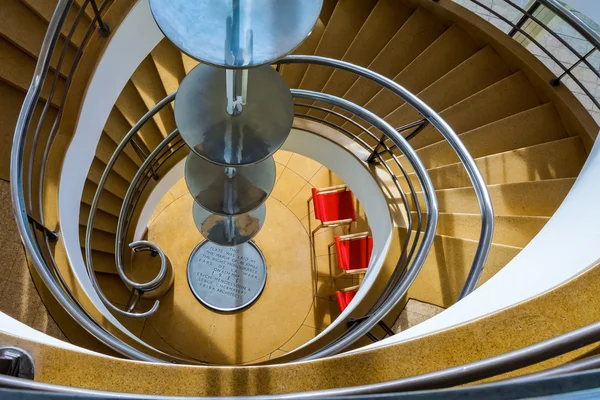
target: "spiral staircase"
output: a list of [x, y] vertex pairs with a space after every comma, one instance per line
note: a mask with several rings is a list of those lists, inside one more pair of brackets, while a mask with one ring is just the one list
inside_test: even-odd
[[[0, 377], [0, 391], [29, 390], [86, 396], [107, 394], [203, 396], [280, 395], [322, 397], [431, 390], [423, 395], [522, 398], [597, 388], [599, 312], [590, 306], [597, 298], [599, 280], [593, 230], [599, 215], [587, 209], [595, 197], [597, 123], [578, 100], [578, 70], [600, 46], [598, 35], [555, 0], [534, 1], [526, 6], [504, 1], [523, 14], [512, 20], [510, 35], [451, 0], [326, 0], [310, 36], [287, 57], [273, 64], [293, 93], [296, 113], [291, 137], [275, 158], [278, 176], [268, 210], [282, 209], [299, 228], [289, 228], [296, 263], [285, 264], [289, 269], [307, 271], [306, 279], [290, 274], [279, 290], [272, 291], [288, 309], [248, 308], [245, 340], [229, 341], [227, 316], [186, 312], [171, 306], [183, 298], [175, 244], [189, 234], [184, 223], [174, 232], [163, 227], [190, 211], [182, 192], [181, 165], [189, 152], [177, 133], [173, 100], [182, 80], [199, 64], [156, 31], [146, 0], [3, 0], [0, 9], [2, 150], [0, 170], [3, 220], [12, 213], [8, 192], [10, 183], [18, 230], [11, 221], [2, 221], [0, 240], [15, 243], [21, 235], [28, 259], [20, 264], [8, 249], [0, 279], [0, 360], [8, 366]], [[337, 227], [309, 235], [318, 223], [306, 203], [312, 188], [346, 183], [359, 198], [359, 216], [350, 231], [370, 230], [377, 244], [368, 275], [330, 284], [328, 244], [345, 229]], [[562, 65], [569, 84], [528, 51], [536, 27], [547, 30], [540, 13], [549, 10], [579, 33], [588, 42], [576, 65]], [[170, 261], [176, 284], [167, 279], [162, 292], [144, 294], [123, 283], [120, 268], [142, 283], [153, 279], [160, 271], [156, 246], [123, 256], [127, 242], [155, 241]], [[445, 311], [415, 326], [398, 328], [399, 316], [419, 310], [410, 307], [433, 307]], [[333, 301], [335, 290], [355, 284], [362, 286], [352, 306], [340, 313]], [[269, 227], [257, 240], [258, 244], [288, 243]], [[36, 289], [21, 294], [13, 275], [28, 281], [28, 268]], [[306, 304], [284, 298], [305, 283], [315, 288], [302, 291]], [[213, 358], [209, 350], [220, 346], [232, 348]], [[240, 349], [254, 346], [262, 350], [236, 357]], [[494, 11], [489, 1], [468, 1]], [[8, 299], [21, 298], [16, 308]]]

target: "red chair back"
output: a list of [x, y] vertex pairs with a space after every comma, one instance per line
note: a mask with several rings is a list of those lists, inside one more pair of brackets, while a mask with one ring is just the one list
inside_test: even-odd
[[348, 292], [337, 291], [336, 294], [338, 305], [340, 312], [343, 312], [355, 296], [357, 292], [356, 290], [352, 291], [346, 291]]
[[315, 216], [320, 221], [325, 222], [349, 219], [356, 222], [356, 216], [352, 192], [348, 190], [323, 194], [318, 192], [318, 189], [312, 187], [312, 194], [314, 206]]
[[365, 237], [347, 240], [342, 240], [338, 237], [335, 237], [335, 241], [337, 253], [338, 263], [339, 267], [344, 270], [362, 269], [368, 267], [373, 247], [373, 237]]

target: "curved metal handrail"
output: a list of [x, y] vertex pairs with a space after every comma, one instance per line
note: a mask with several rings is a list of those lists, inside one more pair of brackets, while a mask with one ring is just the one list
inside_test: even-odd
[[[74, 0], [59, 0], [54, 13], [49, 22], [48, 28], [40, 49], [39, 55], [31, 83], [27, 92], [17, 120], [11, 153], [10, 172], [10, 182], [12, 202], [16, 223], [21, 239], [33, 265], [44, 284], [63, 309], [87, 331], [111, 348], [123, 355], [136, 359], [153, 362], [160, 362], [161, 360], [138, 350], [115, 337], [93, 319], [67, 292], [66, 287], [62, 286], [55, 274], [60, 274], [55, 270], [51, 270], [52, 262], [47, 264], [32, 227], [25, 202], [24, 183], [24, 160], [26, 137], [49, 70], [50, 62], [55, 48], [61, 35], [61, 29]], [[92, 19], [90, 26], [96, 24], [96, 19]], [[45, 151], [46, 158], [49, 151]], [[36, 155], [34, 150], [31, 156]], [[50, 149], [48, 144], [46, 150]]]
[[[503, 15], [502, 10], [496, 10], [491, 6], [479, 0], [468, 0], [472, 3], [493, 15], [511, 28], [509, 35], [514, 38], [518, 32], [533, 43], [563, 71], [549, 82], [555, 86], [559, 85], [565, 76], [571, 78], [596, 107], [600, 108], [600, 102], [595, 93], [595, 88], [588, 88], [584, 82], [575, 76], [574, 69], [581, 64], [585, 65], [600, 80], [600, 70], [593, 66], [587, 58], [595, 52], [600, 52], [600, 35], [577, 16], [556, 0], [534, 0], [527, 9], [515, 4], [513, 0], [501, 0], [512, 9], [521, 14], [521, 18], [516, 23], [511, 20], [515, 16], [511, 14]], [[537, 17], [536, 13], [540, 6], [544, 6], [555, 14], [584, 38], [592, 48], [584, 54], [579, 53], [577, 49], [566, 40], [557, 32]], [[562, 55], [557, 53], [556, 49], [548, 48], [527, 31], [525, 25], [530, 20], [549, 34], [573, 55], [577, 57], [577, 61], [569, 65], [562, 61]], [[569, 89], [575, 96], [579, 97], [573, 89]]]
[[437, 226], [438, 214], [438, 208], [435, 190], [426, 170], [416, 153], [408, 143], [405, 138], [390, 125], [373, 113], [353, 103], [341, 98], [327, 94], [296, 89], [291, 90], [293, 98], [323, 102], [340, 108], [357, 116], [374, 126], [390, 139], [395, 146], [400, 149], [415, 171], [423, 192], [428, 216], [423, 239], [410, 269], [401, 282], [390, 295], [388, 299], [367, 318], [344, 333], [340, 338], [314, 353], [301, 359], [308, 360], [322, 357], [340, 352], [359, 339], [366, 335], [378, 322], [382, 320], [405, 294], [416, 278], [422, 267], [428, 255], [434, 239]]
[[[166, 105], [174, 101], [176, 91], [160, 101], [139, 120], [124, 137], [111, 156], [99, 181], [90, 208], [86, 230], [85, 250], [87, 271], [93, 286], [103, 303], [113, 311], [125, 316], [139, 318], [145, 318], [155, 313], [159, 306], [161, 300], [156, 300], [151, 308], [144, 312], [133, 312], [129, 310], [122, 310], [111, 303], [102, 290], [96, 278], [93, 263], [92, 250], [93, 230], [94, 222], [100, 198], [111, 171], [125, 147], [130, 144], [141, 128], [151, 119]], [[117, 273], [125, 285], [141, 293], [152, 291], [163, 283], [167, 276], [168, 264], [166, 257], [160, 248], [154, 244], [146, 241], [133, 244], [132, 249], [149, 249], [156, 252], [160, 256], [161, 266], [157, 276], [149, 282], [145, 283], [136, 282], [130, 279], [125, 272], [123, 267], [121, 245], [116, 245], [115, 261]], [[143, 165], [145, 168], [153, 158], [148, 157]], [[118, 227], [122, 225], [122, 220], [118, 219]], [[121, 213], [126, 205], [124, 201]], [[165, 138], [161, 143], [168, 143]]]
[[310, 56], [290, 55], [279, 61], [280, 64], [313, 64], [337, 68], [357, 75], [370, 80], [382, 86], [403, 99], [435, 127], [453, 149], [459, 158], [468, 174], [475, 191], [478, 200], [481, 217], [481, 229], [479, 241], [467, 279], [457, 300], [463, 298], [475, 289], [481, 275], [491, 247], [494, 227], [494, 216], [492, 204], [487, 187], [481, 175], [475, 162], [464, 145], [449, 125], [433, 110], [414, 95], [392, 80], [363, 67], [358, 66], [339, 60], [334, 60], [318, 56]]
[[558, 1], [554, 0], [537, 0], [558, 15], [574, 29], [591, 43], [595, 48], [600, 48], [600, 35], [587, 24]]
[[[399, 264], [405, 264], [400, 268], [396, 268], [385, 287], [381, 295], [381, 299], [387, 297], [389, 292], [407, 268], [416, 249], [421, 231], [423, 218], [419, 200], [414, 186], [405, 169], [396, 157], [387, 146], [383, 144], [384, 149], [391, 157], [395, 161], [398, 168], [406, 181], [410, 191], [411, 199], [414, 203], [417, 215], [416, 233], [412, 243], [410, 251], [407, 253], [408, 246], [411, 240], [413, 229], [413, 220], [408, 201], [404, 192], [401, 187], [397, 178], [385, 161], [381, 158], [381, 154], [377, 153], [375, 148], [369, 148], [366, 142], [358, 139], [362, 133], [365, 133], [373, 139], [377, 139], [373, 133], [363, 126], [350, 118], [333, 110], [327, 108], [309, 104], [295, 103], [295, 107], [314, 109], [334, 115], [351, 124], [358, 128], [362, 132], [356, 137], [348, 130], [333, 123], [325, 119], [312, 116], [308, 114], [294, 114], [297, 116], [324, 124], [338, 130], [357, 141], [364, 147], [369, 149], [391, 176], [401, 198], [406, 213], [407, 223], [407, 233], [402, 245]], [[373, 307], [380, 305], [378, 301]]]

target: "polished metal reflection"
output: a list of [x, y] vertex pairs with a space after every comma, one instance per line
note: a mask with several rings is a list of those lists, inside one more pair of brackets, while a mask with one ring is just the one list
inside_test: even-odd
[[194, 202], [192, 211], [194, 222], [197, 228], [206, 239], [216, 244], [223, 246], [236, 246], [247, 242], [257, 235], [263, 225], [266, 218], [266, 205], [264, 204], [252, 211], [248, 213], [232, 216], [226, 216], [212, 213], [202, 207]]
[[211, 163], [190, 152], [187, 159], [184, 173], [188, 189], [197, 203], [212, 213], [224, 215], [234, 215], [247, 213], [259, 207], [269, 196], [275, 184], [276, 170], [275, 163], [272, 157], [258, 163], [246, 166], [236, 167], [226, 167]]
[[293, 50], [309, 35], [317, 21], [324, 0], [154, 0], [150, 0], [150, 8], [157, 24], [167, 38], [185, 53], [194, 59], [220, 67], [235, 68], [256, 66], [270, 63], [284, 56]]
[[269, 66], [256, 67], [248, 71], [247, 93], [243, 110], [240, 115], [231, 115], [227, 111], [226, 70], [200, 64], [192, 70], [182, 82], [175, 101], [175, 115], [176, 123], [182, 137], [190, 148], [198, 155], [214, 163], [225, 165], [245, 165], [258, 162], [270, 156], [282, 146], [290, 133], [293, 121], [293, 99], [284, 78]]

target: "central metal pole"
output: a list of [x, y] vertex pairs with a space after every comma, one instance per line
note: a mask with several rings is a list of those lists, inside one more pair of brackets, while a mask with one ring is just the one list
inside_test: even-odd
[[243, 107], [246, 103], [248, 76], [248, 70], [230, 69], [226, 69], [227, 111], [229, 115], [239, 115], [242, 113]]

